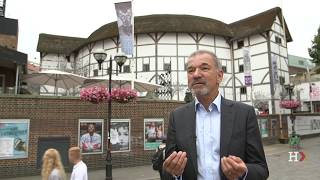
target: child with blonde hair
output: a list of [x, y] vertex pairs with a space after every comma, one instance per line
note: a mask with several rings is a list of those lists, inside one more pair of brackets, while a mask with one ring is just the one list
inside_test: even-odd
[[55, 149], [51, 149], [53, 148], [46, 150], [46, 151], [43, 156], [42, 170], [41, 172], [42, 180], [66, 180], [66, 177], [64, 169], [59, 152]]

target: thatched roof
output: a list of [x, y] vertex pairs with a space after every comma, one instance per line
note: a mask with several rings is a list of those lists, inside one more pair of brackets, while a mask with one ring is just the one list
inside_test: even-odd
[[[269, 30], [271, 30], [272, 25], [276, 17], [277, 16], [278, 16], [282, 25], [282, 17], [281, 8], [277, 7], [271, 9], [255, 15], [230, 24], [229, 25], [233, 33], [233, 37], [232, 40], [240, 39], [248, 36], [253, 34], [257, 34], [265, 32]], [[292, 42], [292, 38], [287, 26], [286, 22], [285, 22], [286, 38], [288, 42]]]
[[[277, 16], [281, 17], [281, 9], [277, 7], [244, 19], [230, 24], [229, 25], [217, 20], [203, 17], [188, 15], [168, 15], [170, 14], [139, 16], [134, 18], [135, 25], [134, 30], [135, 34], [159, 32], [202, 33], [213, 34], [223, 36], [231, 40], [243, 38], [250, 35], [264, 32], [271, 29], [272, 24]], [[118, 31], [117, 22], [112, 22], [104, 25], [95, 31], [87, 38], [81, 38], [60, 36], [45, 34], [40, 34], [38, 44], [37, 51], [41, 52], [60, 53], [68, 54], [92, 42], [118, 36]], [[287, 41], [293, 41], [287, 27], [286, 30]]]
[[[134, 32], [137, 34], [145, 33], [162, 32], [166, 32], [195, 33], [193, 32], [214, 34], [223, 36], [232, 37], [232, 33], [227, 24], [220, 21], [208, 18], [196, 16], [186, 15], [159, 14], [155, 15], [139, 16], [134, 18], [135, 27]], [[108, 38], [118, 36], [118, 28], [116, 22], [112, 22], [101, 27], [90, 35], [88, 39], [90, 42]]]
[[86, 40], [85, 38], [71, 37], [54, 35], [46, 34], [39, 34], [39, 37], [37, 49], [38, 52], [53, 53], [64, 54], [68, 55], [73, 52], [73, 50], [83, 44]]

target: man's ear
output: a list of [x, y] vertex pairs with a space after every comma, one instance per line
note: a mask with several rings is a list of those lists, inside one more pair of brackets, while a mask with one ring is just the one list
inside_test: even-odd
[[223, 74], [224, 74], [222, 70], [219, 70], [217, 74], [217, 79], [218, 83], [221, 83], [223, 79]]

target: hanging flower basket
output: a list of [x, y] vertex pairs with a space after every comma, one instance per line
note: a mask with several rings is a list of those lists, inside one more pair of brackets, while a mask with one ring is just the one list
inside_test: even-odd
[[107, 101], [110, 96], [108, 92], [107, 88], [100, 86], [93, 86], [95, 87], [83, 88], [80, 92], [80, 99], [84, 101], [88, 101], [92, 103], [96, 104]]
[[137, 92], [134, 90], [126, 88], [114, 88], [116, 89], [112, 89], [111, 94], [111, 96], [112, 100], [120, 103], [127, 103], [133, 101], [137, 98]]
[[300, 107], [301, 104], [300, 101], [292, 100], [283, 100], [281, 101], [280, 102], [280, 106], [281, 108], [290, 109], [295, 109], [299, 107]]

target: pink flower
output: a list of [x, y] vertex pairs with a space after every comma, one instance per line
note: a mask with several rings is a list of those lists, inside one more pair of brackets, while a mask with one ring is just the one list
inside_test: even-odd
[[102, 86], [96, 86], [92, 87], [86, 88], [81, 89], [80, 94], [80, 99], [84, 101], [88, 101], [94, 103], [99, 103], [107, 101], [110, 95], [109, 94], [106, 88]]
[[283, 100], [281, 101], [280, 102], [280, 106], [281, 108], [292, 109], [296, 109], [296, 108], [300, 107], [301, 104], [300, 101], [292, 100]]
[[114, 88], [116, 89], [112, 89], [111, 94], [112, 101], [113, 100], [121, 103], [125, 103], [135, 100], [137, 97], [137, 92], [134, 90], [127, 88]]

